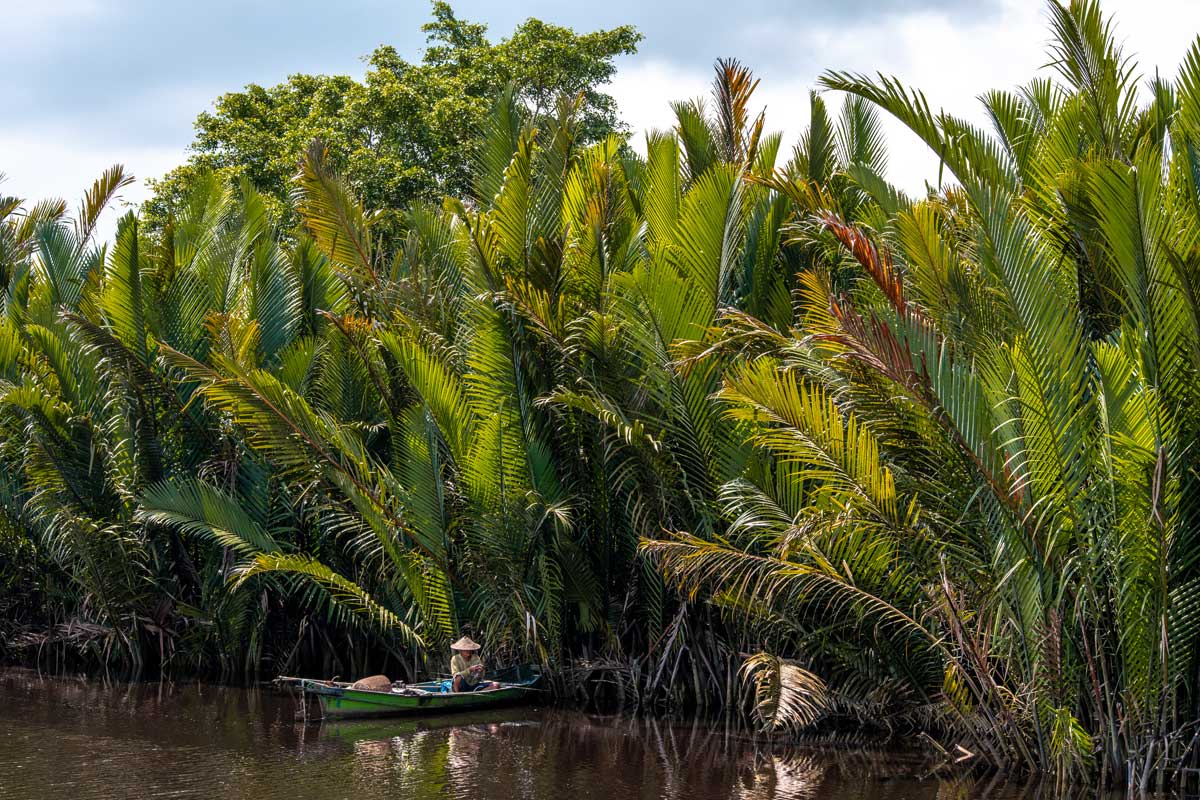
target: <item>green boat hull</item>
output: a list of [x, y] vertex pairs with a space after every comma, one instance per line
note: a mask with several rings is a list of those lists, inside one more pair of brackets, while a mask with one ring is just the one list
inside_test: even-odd
[[529, 702], [537, 695], [535, 681], [513, 684], [502, 684], [500, 688], [470, 692], [443, 693], [436, 690], [437, 683], [409, 687], [417, 691], [409, 693], [361, 690], [326, 682], [305, 680], [299, 683], [304, 694], [317, 695], [324, 717], [338, 719], [441, 714], [511, 706]]

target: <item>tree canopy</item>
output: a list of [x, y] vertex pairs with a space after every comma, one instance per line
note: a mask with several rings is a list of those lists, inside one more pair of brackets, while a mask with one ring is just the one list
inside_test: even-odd
[[518, 101], [537, 119], [553, 114], [559, 97], [580, 97], [579, 120], [581, 142], [594, 142], [621, 128], [614, 99], [602, 90], [615, 71], [615, 57], [634, 53], [642, 36], [631, 25], [584, 34], [530, 17], [499, 43], [488, 40], [486, 26], [457, 17], [448, 2], [434, 2], [431, 20], [422, 26], [428, 41], [420, 62], [409, 62], [391, 45], [381, 45], [367, 59], [367, 69], [362, 81], [347, 76], [296, 74], [271, 88], [252, 84], [216, 98], [213, 109], [199, 114], [190, 159], [155, 184], [155, 195], [147, 204], [147, 225], [161, 225], [200, 174], [216, 170], [232, 179], [247, 178], [278, 211], [285, 209], [289, 183], [304, 150], [314, 138], [326, 143], [331, 163], [371, 208], [401, 209], [416, 200], [463, 194], [469, 188], [471, 165], [483, 120], [495, 97], [508, 85], [516, 86]]

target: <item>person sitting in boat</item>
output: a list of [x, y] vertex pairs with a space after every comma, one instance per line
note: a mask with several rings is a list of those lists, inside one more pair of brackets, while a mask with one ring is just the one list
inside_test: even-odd
[[451, 646], [453, 653], [451, 667], [453, 692], [467, 692], [488, 689], [499, 688], [499, 684], [493, 681], [483, 680], [484, 670], [484, 665], [478, 654], [481, 646], [465, 635]]

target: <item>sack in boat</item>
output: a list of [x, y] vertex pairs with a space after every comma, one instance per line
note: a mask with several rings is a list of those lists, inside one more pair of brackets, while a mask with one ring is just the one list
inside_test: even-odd
[[391, 687], [391, 681], [386, 675], [375, 675], [363, 678], [355, 682], [351, 686], [352, 689], [360, 690], [379, 691], [389, 691]]

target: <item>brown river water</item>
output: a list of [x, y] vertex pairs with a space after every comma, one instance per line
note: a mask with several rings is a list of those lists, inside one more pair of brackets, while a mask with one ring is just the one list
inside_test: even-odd
[[1049, 788], [1012, 786], [993, 779], [929, 777], [919, 758], [871, 753], [795, 748], [703, 723], [677, 723], [531, 707], [424, 719], [298, 724], [293, 699], [269, 690], [234, 688], [194, 682], [123, 684], [71, 678], [46, 678], [25, 670], [0, 671], [0, 798], [239, 798], [300, 800], [460, 798], [473, 800], [554, 798], [560, 800], [740, 799], [921, 800], [1039, 800], [1058, 796]]

